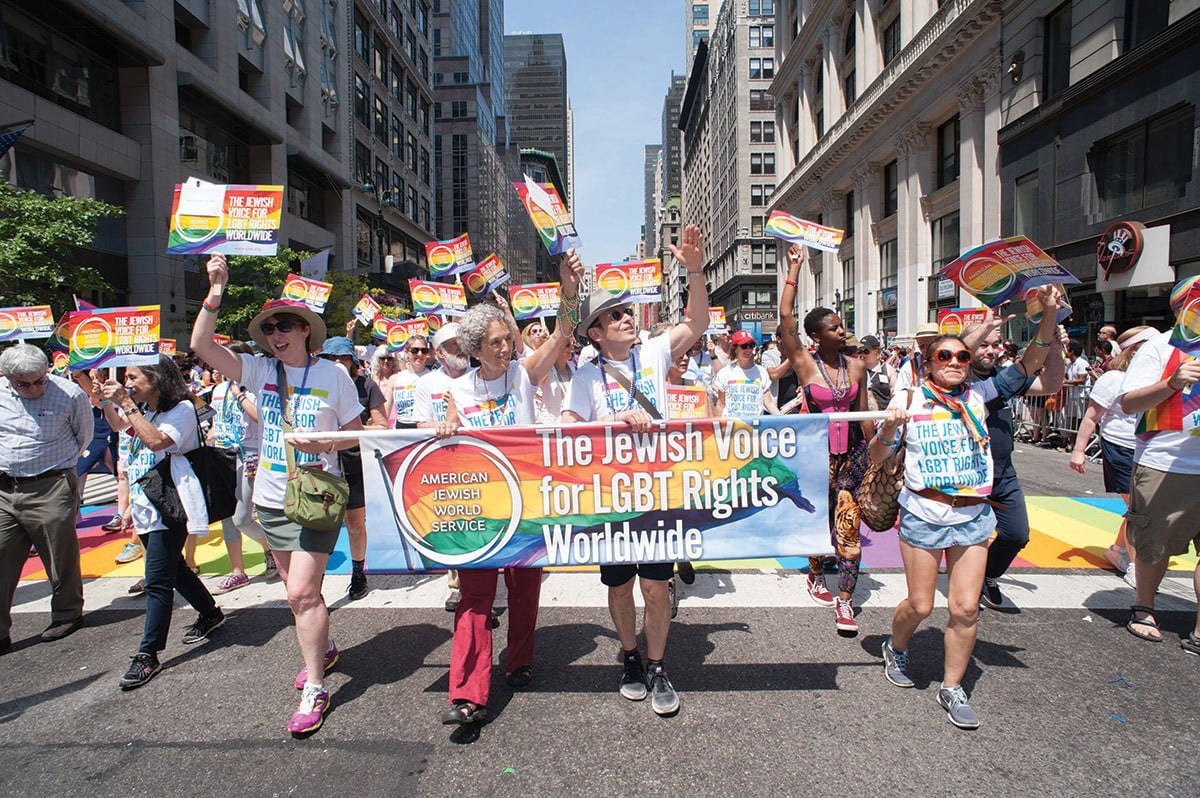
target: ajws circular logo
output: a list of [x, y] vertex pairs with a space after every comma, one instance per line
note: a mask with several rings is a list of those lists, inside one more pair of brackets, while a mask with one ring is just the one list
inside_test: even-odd
[[429, 307], [435, 307], [440, 305], [440, 295], [436, 288], [426, 284], [422, 284], [415, 287], [411, 293], [414, 306]]
[[1179, 316], [1179, 328], [1180, 334], [1186, 344], [1192, 344], [1200, 340], [1200, 296], [1187, 303], [1182, 310]]
[[604, 270], [598, 275], [597, 282], [598, 286], [616, 297], [625, 294], [629, 289], [629, 284], [627, 276], [625, 272], [618, 268], [613, 267]]
[[487, 278], [481, 273], [476, 271], [467, 274], [465, 281], [466, 287], [473, 293], [478, 295], [483, 293], [487, 285]]
[[76, 361], [87, 361], [93, 359], [115, 343], [115, 334], [107, 320], [101, 317], [94, 317], [81, 322], [75, 329], [70, 339], [71, 352], [76, 355]]
[[510, 300], [513, 310], [518, 314], [527, 314], [536, 310], [540, 305], [540, 301], [536, 291], [528, 288], [521, 288], [512, 292]]

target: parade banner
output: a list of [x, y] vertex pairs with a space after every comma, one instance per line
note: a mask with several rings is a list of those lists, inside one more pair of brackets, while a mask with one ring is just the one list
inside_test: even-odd
[[177, 339], [160, 339], [158, 343], [158, 353], [172, 358], [177, 352]]
[[408, 320], [391, 322], [388, 328], [387, 336], [385, 340], [388, 354], [393, 354], [402, 350], [412, 336], [423, 336], [428, 337], [429, 333], [428, 326], [425, 318], [417, 318]]
[[518, 322], [540, 317], [551, 317], [557, 315], [560, 303], [560, 282], [517, 285], [510, 285], [508, 289], [510, 305], [515, 318]]
[[352, 310], [354, 317], [364, 326], [370, 326], [377, 315], [381, 306], [367, 293], [366, 292]]
[[186, 183], [175, 185], [168, 241], [168, 254], [276, 255], [278, 250], [278, 235], [283, 205], [283, 185], [218, 185], [190, 178]]
[[153, 365], [159, 362], [160, 305], [110, 308], [77, 311], [70, 314], [69, 333], [69, 362], [71, 370], [84, 370], [94, 368]]
[[940, 309], [938, 315], [939, 335], [962, 335], [966, 328], [971, 325], [984, 323], [987, 318], [987, 309], [955, 308], [953, 309]]
[[725, 335], [727, 332], [727, 321], [724, 307], [708, 307], [709, 321], [709, 325], [704, 334], [713, 335]]
[[463, 282], [468, 290], [474, 295], [479, 297], [497, 289], [502, 285], [510, 281], [510, 276], [497, 254], [492, 254], [479, 263], [473, 270], [465, 275]]
[[281, 298], [303, 302], [314, 312], [321, 315], [324, 311], [332, 290], [332, 284], [304, 277], [297, 274], [288, 274], [281, 293]]
[[1077, 279], [1023, 235], [986, 243], [969, 251], [942, 268], [939, 273], [941, 277], [950, 280], [991, 308], [1015, 298], [1032, 288], [1055, 284], [1066, 285], [1080, 283]]
[[427, 264], [431, 278], [437, 278], [469, 272], [476, 268], [468, 234], [465, 233], [449, 240], [428, 242], [425, 245]]
[[544, 245], [552, 256], [564, 254], [569, 249], [581, 247], [581, 241], [577, 233], [570, 214], [552, 183], [539, 184], [526, 174], [523, 181], [514, 182], [514, 186]]
[[451, 284], [410, 279], [409, 284], [414, 314], [464, 315], [467, 309], [466, 293], [461, 285]]
[[711, 414], [707, 389], [702, 385], [666, 385], [668, 410], [667, 417], [673, 420], [701, 419], [708, 418]]
[[367, 557], [380, 570], [528, 567], [820, 555], [831, 554], [827, 512], [828, 474], [828, 422], [819, 416], [767, 416], [750, 423], [734, 419], [668, 422], [649, 433], [633, 433], [625, 425], [585, 424], [546, 428], [524, 427], [472, 430], [440, 441], [423, 430], [366, 431], [361, 436], [369, 527], [373, 530]]
[[611, 293], [622, 301], [637, 304], [657, 303], [661, 301], [662, 275], [660, 259], [649, 259], [644, 261], [598, 264], [595, 268], [594, 285]]
[[779, 210], [771, 212], [763, 231], [769, 235], [792, 243], [796, 243], [826, 252], [836, 253], [840, 248], [845, 231], [803, 220]]
[[20, 306], [0, 309], [0, 342], [33, 338], [47, 338], [53, 335], [56, 326], [51, 306]]

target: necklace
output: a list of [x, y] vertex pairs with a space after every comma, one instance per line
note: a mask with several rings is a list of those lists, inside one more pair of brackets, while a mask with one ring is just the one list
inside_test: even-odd
[[478, 368], [473, 372], [473, 376], [477, 384], [482, 384], [482, 392], [492, 407], [488, 409], [497, 414], [503, 413], [511, 393], [509, 385], [509, 369], [506, 368], [504, 372], [504, 392], [501, 396], [493, 398], [488, 387], [488, 380], [480, 377]]
[[819, 354], [814, 358], [823, 379], [829, 388], [835, 402], [840, 403], [849, 393], [848, 371], [845, 356], [838, 352], [838, 368], [836, 382], [830, 378], [825, 365]]

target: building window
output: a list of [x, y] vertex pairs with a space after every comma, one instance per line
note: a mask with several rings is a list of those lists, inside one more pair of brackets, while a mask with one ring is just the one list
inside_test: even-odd
[[898, 162], [894, 160], [883, 166], [883, 218], [896, 214], [898, 207]]
[[952, 119], [938, 127], [937, 134], [937, 187], [941, 188], [957, 180], [959, 176], [960, 121], [957, 114]]
[[425, 135], [429, 136], [431, 131], [430, 124], [430, 109], [431, 105], [430, 101], [422, 97], [419, 103], [420, 108], [419, 121], [420, 126]]
[[751, 89], [749, 93], [750, 111], [769, 111], [774, 109], [773, 97], [769, 92], [763, 89]]
[[419, 223], [418, 192], [416, 186], [409, 186], [407, 202], [408, 206], [407, 210], [410, 218], [415, 222]]
[[880, 267], [880, 278], [877, 299], [880, 329], [889, 335], [895, 335], [897, 331], [898, 285], [898, 243], [896, 238], [879, 245]]
[[430, 221], [431, 211], [430, 202], [428, 198], [421, 198], [421, 218], [420, 223], [425, 230], [432, 229]]
[[753, 57], [748, 60], [750, 65], [749, 74], [750, 79], [770, 79], [774, 77], [774, 57], [764, 58]]
[[408, 166], [415, 176], [418, 172], [418, 149], [416, 136], [410, 132], [407, 136], [407, 160]]
[[823, 66], [819, 65], [815, 71], [814, 82], [814, 93], [812, 104], [814, 119], [814, 127], [817, 139], [823, 136], [825, 131], [824, 122], [824, 98], [823, 94], [824, 84], [823, 75], [824, 71]]
[[377, 157], [375, 160], [374, 185], [377, 191], [382, 192], [386, 191], [390, 172], [385, 161]]
[[1169, 24], [1170, 4], [1161, 0], [1127, 0], [1125, 22], [1125, 51], [1133, 49], [1166, 28]]
[[404, 71], [399, 61], [393, 58], [391, 61], [390, 86], [390, 91], [392, 98], [398, 102], [403, 102], [403, 91]]
[[411, 81], [406, 81], [407, 92], [406, 97], [406, 109], [409, 117], [416, 121], [418, 114], [417, 115], [418, 91], [416, 85]]
[[856, 21], [854, 17], [851, 17], [846, 29], [845, 35], [843, 41], [843, 57], [848, 57], [854, 52], [856, 45]]
[[450, 103], [451, 106], [450, 113], [451, 118], [465, 118], [467, 115], [467, 102], [464, 100], [455, 100]]
[[1096, 185], [1103, 215], [1107, 218], [1159, 205], [1185, 196], [1186, 184], [1191, 179], [1194, 151], [1195, 106], [1185, 106], [1159, 115], [1096, 143], [1087, 156], [1096, 177]]
[[958, 293], [952, 281], [938, 277], [938, 273], [943, 267], [957, 258], [960, 253], [959, 211], [955, 211], [931, 222], [933, 263], [931, 276], [928, 281], [930, 285], [929, 304], [931, 308], [930, 321], [936, 321], [936, 309], [942, 307], [954, 307], [957, 303]]
[[856, 78], [854, 70], [850, 70], [843, 78], [843, 88], [845, 101], [845, 105], [848, 107], [853, 104], [856, 98]]
[[388, 77], [387, 66], [388, 59], [386, 43], [383, 38], [376, 36], [374, 40], [373, 65], [373, 72], [375, 76], [380, 82], [386, 86]]
[[854, 331], [855, 306], [855, 259], [851, 257], [845, 259], [842, 263], [842, 297], [841, 306], [837, 310], [847, 331]]
[[430, 153], [425, 147], [420, 148], [420, 159], [419, 163], [420, 169], [420, 179], [427, 186], [431, 184]]
[[774, 5], [774, 0], [749, 0], [749, 6], [748, 10], [749, 16], [755, 17], [766, 16], [774, 16], [775, 12]]
[[706, 30], [694, 30], [692, 35], [693, 41], [693, 50], [697, 49], [701, 42], [707, 41], [709, 37], [709, 32]]
[[749, 46], [752, 48], [774, 48], [774, 25], [748, 25], [749, 35]]
[[775, 123], [772, 121], [751, 121], [750, 126], [750, 143], [775, 143]]
[[354, 176], [357, 183], [361, 185], [369, 183], [371, 179], [370, 170], [371, 158], [369, 146], [356, 140], [355, 145]]
[[383, 97], [377, 95], [374, 100], [374, 135], [381, 141], [388, 142], [387, 116], [387, 109]]
[[750, 203], [751, 207], [761, 207], [765, 205], [763, 190], [763, 186], [760, 184], [752, 184], [750, 187]]
[[1034, 171], [1016, 179], [1014, 195], [1014, 234], [1025, 236], [1037, 242], [1038, 238], [1037, 208], [1038, 202], [1038, 173]]
[[404, 129], [398, 116], [391, 114], [391, 128], [390, 149], [393, 156], [402, 161], [404, 152]]
[[366, 126], [370, 126], [370, 103], [369, 99], [370, 95], [366, 81], [355, 73], [354, 82], [354, 114], [356, 119]]
[[370, 46], [369, 25], [365, 17], [356, 9], [353, 16], [354, 52], [366, 63], [370, 63]]
[[1071, 31], [1071, 3], [1067, 2], [1052, 12], [1045, 18], [1044, 33], [1044, 44], [1045, 54], [1044, 58], [1043, 89], [1046, 100], [1055, 96], [1070, 85]]
[[775, 174], [775, 153], [751, 153], [750, 158], [750, 173], [753, 175], [771, 175]]
[[760, 215], [751, 216], [751, 235], [755, 237], [759, 237], [763, 235], [764, 217]]
[[901, 39], [900, 20], [898, 16], [884, 28], [881, 38], [882, 55], [884, 66], [892, 61], [900, 51], [901, 47]]
[[404, 214], [405, 184], [399, 172], [392, 173], [392, 185], [390, 198], [395, 204], [397, 211]]
[[855, 192], [852, 190], [846, 193], [844, 197], [844, 202], [845, 226], [844, 233], [847, 238], [855, 236], [855, 217], [856, 213], [855, 200]]
[[692, 22], [695, 24], [702, 24], [707, 25], [709, 21], [709, 7], [707, 3], [696, 3], [692, 5]]

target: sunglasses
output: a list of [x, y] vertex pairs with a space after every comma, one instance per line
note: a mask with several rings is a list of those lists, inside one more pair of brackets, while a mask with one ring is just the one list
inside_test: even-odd
[[947, 363], [952, 360], [956, 360], [961, 364], [969, 364], [972, 360], [972, 354], [966, 350], [960, 350], [956, 351], [945, 349], [939, 349], [934, 354], [934, 358], [940, 363]]
[[615, 322], [619, 321], [626, 317], [633, 317], [635, 313], [634, 309], [631, 307], [627, 307], [622, 309], [614, 309], [607, 314], [607, 318], [612, 321]]
[[407, 349], [410, 354], [419, 355], [425, 355], [431, 352], [429, 348], [412, 347]]
[[25, 390], [40, 387], [46, 384], [47, 378], [44, 376], [32, 381], [26, 381], [10, 380], [10, 384], [15, 388]]
[[748, 343], [736, 344], [734, 348], [748, 348], [753, 349], [756, 345], [752, 342], [746, 342]]
[[259, 326], [264, 335], [271, 335], [277, 330], [282, 333], [291, 333], [298, 323], [290, 320], [282, 320], [278, 322], [264, 322]]

